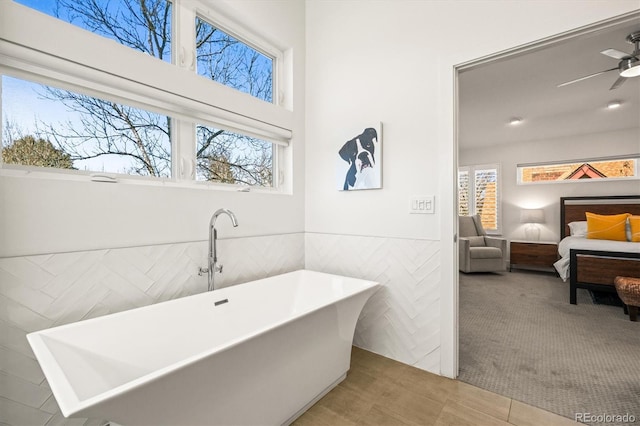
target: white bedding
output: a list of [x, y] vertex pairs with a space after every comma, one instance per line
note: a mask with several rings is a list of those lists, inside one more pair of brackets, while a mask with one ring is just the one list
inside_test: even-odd
[[588, 239], [583, 236], [569, 236], [560, 241], [558, 247], [558, 251], [561, 259], [554, 263], [554, 267], [558, 272], [561, 278], [565, 281], [569, 278], [570, 249], [580, 249], [606, 251], [623, 252], [633, 252], [640, 253], [640, 243], [636, 242], [619, 241], [592, 239]]

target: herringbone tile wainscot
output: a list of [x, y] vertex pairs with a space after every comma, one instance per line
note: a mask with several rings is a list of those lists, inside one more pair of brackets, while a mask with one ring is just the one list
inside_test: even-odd
[[308, 269], [377, 281], [385, 286], [369, 300], [359, 319], [354, 338], [354, 345], [428, 371], [439, 373], [440, 357], [439, 291], [440, 268], [439, 242], [427, 240], [305, 233], [305, 264]]
[[[7, 425], [104, 424], [103, 420], [64, 419], [59, 411], [50, 389], [25, 337], [27, 333], [38, 330], [206, 291], [206, 276], [198, 276], [198, 267], [206, 266], [207, 242], [196, 242], [6, 258], [0, 259], [0, 424]], [[220, 259], [224, 266], [224, 273], [217, 277], [221, 287], [304, 268], [304, 233], [277, 235], [219, 240]]]

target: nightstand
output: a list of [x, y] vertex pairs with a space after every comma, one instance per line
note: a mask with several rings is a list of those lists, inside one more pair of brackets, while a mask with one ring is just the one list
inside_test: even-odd
[[558, 259], [558, 246], [556, 242], [532, 241], [510, 241], [510, 270], [514, 268], [531, 269], [544, 271], [555, 272], [553, 265]]

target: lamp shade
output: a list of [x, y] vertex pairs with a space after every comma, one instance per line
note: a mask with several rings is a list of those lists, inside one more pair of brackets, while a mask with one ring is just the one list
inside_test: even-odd
[[544, 214], [544, 209], [522, 209], [521, 212], [520, 219], [521, 223], [544, 223], [545, 219]]

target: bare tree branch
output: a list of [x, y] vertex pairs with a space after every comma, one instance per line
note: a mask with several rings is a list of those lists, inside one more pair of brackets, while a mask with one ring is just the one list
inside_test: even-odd
[[[170, 118], [153, 113], [103, 100], [62, 90], [46, 88], [43, 97], [60, 102], [69, 110], [78, 114], [82, 118], [60, 124], [40, 123], [41, 133], [76, 160], [88, 160], [108, 156], [128, 158], [128, 171], [137, 174], [156, 176], [169, 176], [171, 168]], [[57, 13], [70, 21], [101, 35], [108, 37], [124, 45], [164, 60], [170, 59], [172, 2], [167, 0], [57, 0]], [[196, 40], [198, 73], [218, 82], [270, 102], [272, 95], [272, 60], [197, 17], [196, 22]], [[219, 129], [197, 126], [196, 158], [200, 177], [207, 180], [254, 185], [272, 185], [272, 144]]]

